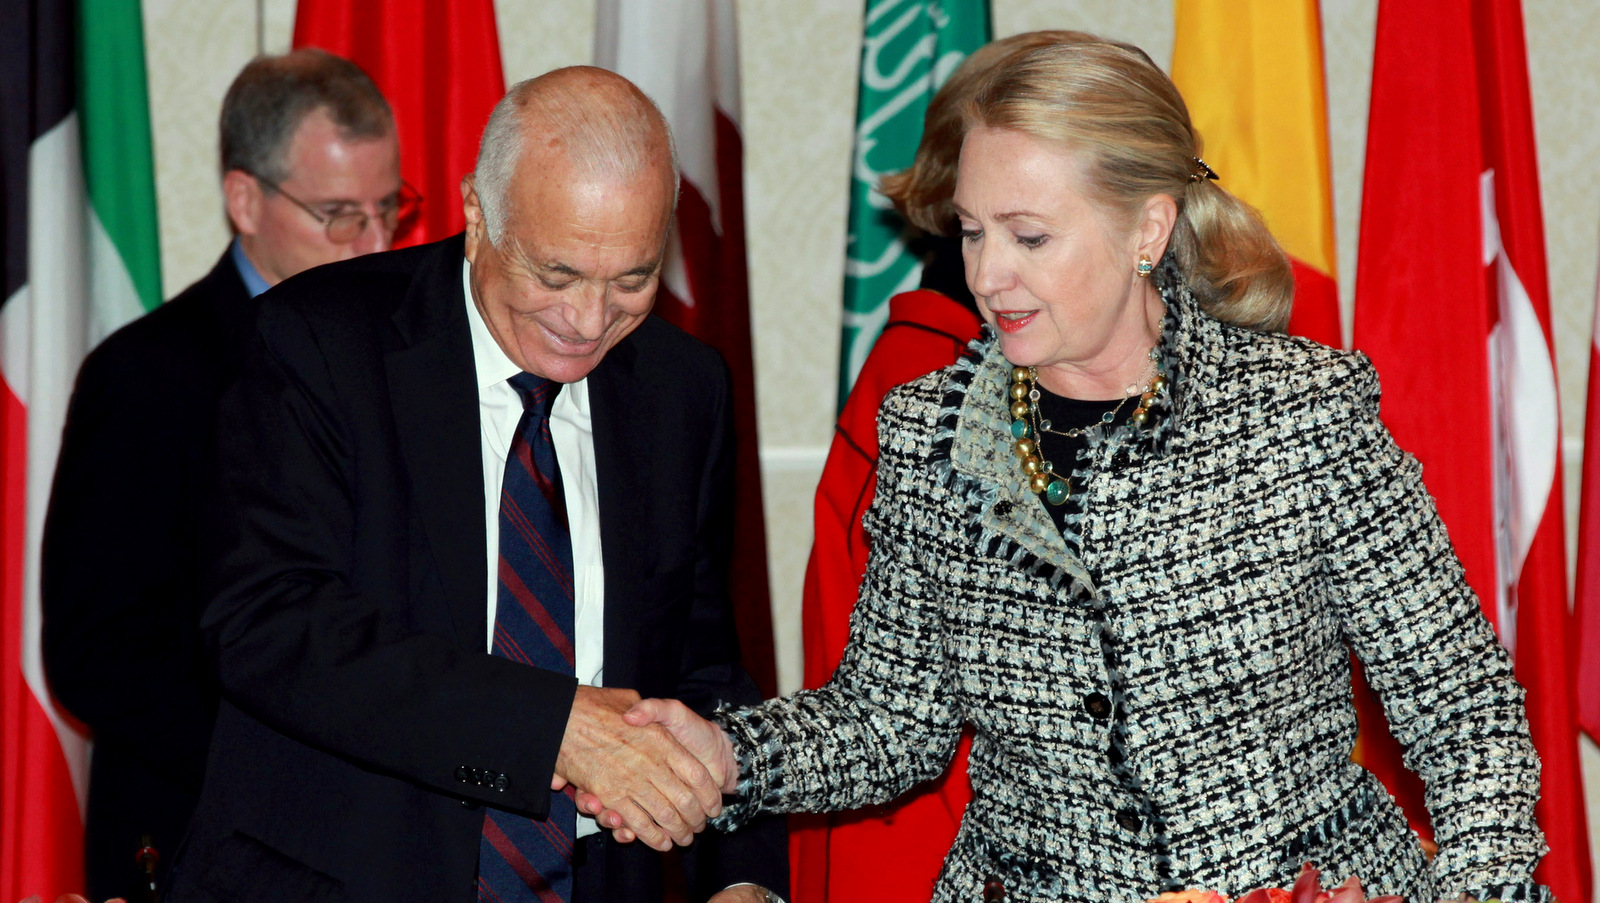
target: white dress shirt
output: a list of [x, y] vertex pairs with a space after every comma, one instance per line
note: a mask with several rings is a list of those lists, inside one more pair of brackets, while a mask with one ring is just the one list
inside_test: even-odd
[[[562, 385], [551, 410], [550, 427], [562, 480], [571, 536], [575, 608], [573, 645], [576, 677], [581, 684], [601, 687], [603, 674], [603, 613], [604, 585], [594, 448], [586, 380]], [[486, 649], [491, 650], [499, 586], [498, 521], [503, 474], [510, 446], [523, 411], [522, 399], [507, 380], [521, 372], [495, 341], [473, 301], [469, 264], [464, 260], [462, 274], [479, 394], [485, 513], [487, 614]], [[577, 828], [579, 838], [600, 830], [592, 818], [580, 813]]]

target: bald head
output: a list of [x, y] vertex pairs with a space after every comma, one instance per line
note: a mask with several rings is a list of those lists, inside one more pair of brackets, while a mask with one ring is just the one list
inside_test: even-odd
[[475, 185], [490, 240], [498, 244], [512, 214], [510, 185], [519, 168], [530, 167], [541, 173], [560, 172], [565, 177], [584, 182], [627, 183], [652, 170], [670, 171], [675, 199], [678, 185], [678, 165], [670, 131], [656, 105], [630, 81], [607, 70], [582, 65], [555, 70], [516, 84], [496, 106], [483, 133], [474, 175]]

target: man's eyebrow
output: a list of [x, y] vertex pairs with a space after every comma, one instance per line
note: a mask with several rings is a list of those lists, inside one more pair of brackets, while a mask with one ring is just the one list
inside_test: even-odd
[[[540, 272], [565, 276], [573, 278], [584, 278], [584, 274], [573, 266], [559, 262], [548, 262], [535, 267]], [[621, 274], [618, 278], [639, 277], [648, 277], [656, 273], [660, 266], [659, 261], [647, 264], [643, 264]]]
[[[331, 198], [307, 202], [309, 206], [325, 208], [359, 210], [363, 209], [363, 203], [359, 200], [347, 198]], [[377, 202], [380, 207], [385, 204], [397, 202], [400, 191], [396, 191], [383, 197]]]

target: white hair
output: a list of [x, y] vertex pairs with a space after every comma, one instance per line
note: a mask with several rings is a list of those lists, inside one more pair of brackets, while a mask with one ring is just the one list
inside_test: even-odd
[[474, 175], [474, 184], [490, 242], [499, 245], [509, 215], [508, 188], [527, 147], [527, 133], [535, 128], [559, 141], [565, 159], [579, 176], [619, 181], [632, 177], [655, 162], [664, 137], [673, 175], [673, 202], [675, 206], [680, 179], [676, 148], [668, 124], [653, 102], [629, 82], [611, 73], [589, 67], [567, 67], [515, 84], [496, 105], [482, 134]]

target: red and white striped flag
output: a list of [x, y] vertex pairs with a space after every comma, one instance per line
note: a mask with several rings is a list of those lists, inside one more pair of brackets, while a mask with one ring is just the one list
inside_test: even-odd
[[1542, 792], [1536, 813], [1550, 848], [1537, 874], [1562, 900], [1590, 900], [1591, 876], [1569, 671], [1558, 408], [1550, 336], [1548, 286], [1520, 0], [1381, 0], [1378, 18], [1356, 292], [1355, 346], [1371, 355], [1383, 381], [1383, 418], [1401, 447], [1417, 456], [1472, 587], [1511, 655], [1524, 688], [1532, 736], [1542, 761]]
[[759, 465], [745, 239], [738, 52], [734, 0], [599, 0], [596, 10], [596, 64], [631, 79], [658, 105], [672, 128], [682, 171], [681, 194], [655, 312], [720, 351], [731, 370], [737, 449], [735, 536], [730, 584], [744, 664], [766, 696], [776, 695], [776, 687], [761, 479]]

